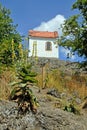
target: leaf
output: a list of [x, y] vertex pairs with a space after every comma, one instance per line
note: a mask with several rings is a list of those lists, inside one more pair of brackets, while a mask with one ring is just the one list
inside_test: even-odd
[[20, 92], [21, 88], [19, 87], [15, 87], [12, 91], [10, 95], [11, 99], [13, 99], [17, 92]]
[[14, 85], [18, 84], [18, 82], [14, 82], [16, 81], [9, 83], [10, 86], [16, 86]]

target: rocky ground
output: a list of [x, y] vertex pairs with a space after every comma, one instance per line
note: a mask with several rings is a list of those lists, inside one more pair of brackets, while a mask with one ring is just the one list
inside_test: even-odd
[[39, 106], [36, 114], [31, 113], [33, 112], [28, 112], [28, 113], [24, 115], [18, 114], [18, 112], [17, 103], [15, 103], [11, 101], [0, 100], [0, 130], [87, 130], [87, 111], [85, 111], [79, 115], [76, 115], [72, 113], [62, 110], [59, 105], [60, 105], [58, 99], [59, 101], [59, 97], [56, 97], [57, 92], [56, 94], [55, 92], [55, 97], [52, 96], [54, 95], [50, 95], [50, 97], [47, 93], [47, 90], [41, 90], [41, 93], [37, 88], [33, 88], [35, 89], [33, 90], [39, 102]]

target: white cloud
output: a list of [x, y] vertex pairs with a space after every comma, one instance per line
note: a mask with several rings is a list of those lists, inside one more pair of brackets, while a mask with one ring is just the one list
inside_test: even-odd
[[42, 22], [39, 26], [34, 28], [34, 30], [43, 31], [58, 31], [59, 35], [63, 34], [62, 33], [61, 28], [61, 24], [63, 24], [65, 19], [64, 16], [60, 15], [56, 15], [55, 17], [46, 22]]

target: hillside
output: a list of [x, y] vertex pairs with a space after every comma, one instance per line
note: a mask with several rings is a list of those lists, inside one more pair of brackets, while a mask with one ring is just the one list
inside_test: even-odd
[[[17, 103], [13, 101], [9, 101], [9, 96], [12, 89], [9, 85], [9, 83], [16, 80], [14, 69], [10, 69], [8, 68], [5, 70], [0, 78], [0, 126], [0, 130], [51, 130], [87, 130], [87, 119], [86, 121], [87, 115], [87, 89], [86, 85], [87, 81], [87, 76], [85, 72], [80, 69], [77, 68], [77, 63], [74, 63], [52, 59], [48, 60], [43, 58], [44, 59], [39, 59], [35, 61], [36, 60], [29, 59], [29, 64], [31, 61], [32, 65], [32, 70], [36, 71], [37, 73], [37, 77], [38, 83], [35, 87], [35, 85], [31, 86], [31, 88], [38, 101], [39, 105], [37, 108], [37, 112], [38, 113], [34, 114], [30, 111], [22, 115], [23, 114], [18, 114], [18, 107]], [[73, 112], [71, 108], [75, 109], [73, 110]]]

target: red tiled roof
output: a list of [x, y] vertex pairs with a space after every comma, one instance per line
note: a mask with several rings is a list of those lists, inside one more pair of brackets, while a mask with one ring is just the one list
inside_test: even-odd
[[29, 36], [33, 37], [46, 38], [57, 38], [58, 36], [58, 32], [56, 31], [52, 32], [44, 31], [40, 31], [30, 30], [29, 32]]

